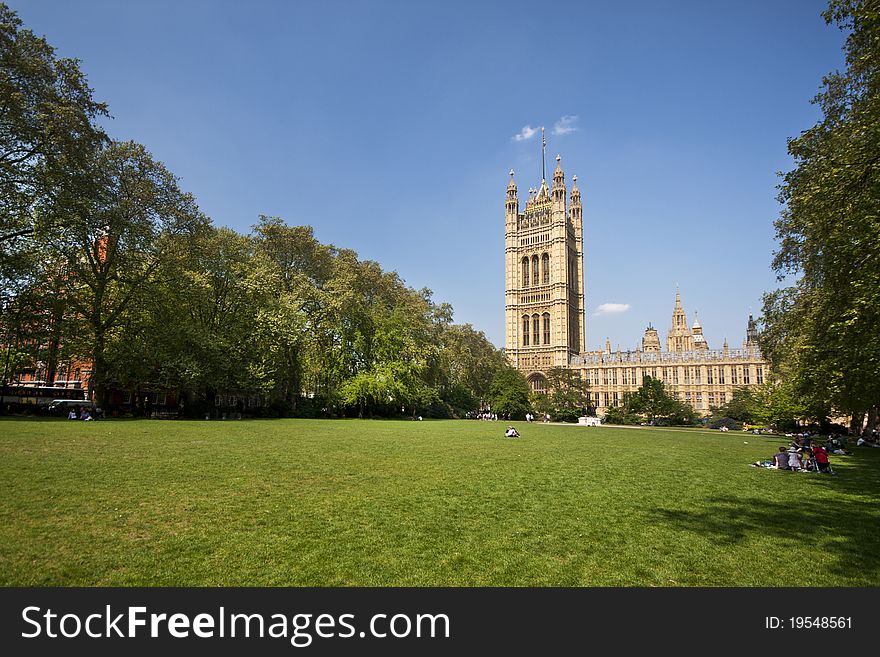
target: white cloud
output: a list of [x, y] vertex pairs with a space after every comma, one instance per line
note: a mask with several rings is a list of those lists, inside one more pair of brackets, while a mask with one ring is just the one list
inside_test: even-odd
[[523, 141], [527, 140], [531, 138], [538, 132], [539, 128], [533, 128], [529, 125], [525, 125], [522, 129], [518, 134], [514, 135], [513, 140], [518, 141]]
[[566, 135], [579, 129], [576, 125], [579, 116], [566, 115], [560, 118], [554, 125], [551, 134], [557, 136]]
[[630, 309], [630, 304], [620, 303], [604, 303], [599, 305], [593, 316], [600, 316], [624, 313]]

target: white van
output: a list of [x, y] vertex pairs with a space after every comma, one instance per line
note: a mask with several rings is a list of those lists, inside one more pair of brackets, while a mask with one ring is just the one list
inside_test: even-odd
[[88, 402], [84, 400], [62, 399], [55, 399], [50, 402], [48, 408], [50, 411], [63, 410], [68, 410], [72, 408], [75, 410], [82, 406], [89, 406]]

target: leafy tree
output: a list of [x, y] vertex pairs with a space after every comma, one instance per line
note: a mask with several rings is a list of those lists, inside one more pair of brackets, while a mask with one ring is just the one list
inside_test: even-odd
[[180, 191], [175, 178], [163, 165], [155, 161], [142, 145], [131, 142], [113, 142], [96, 157], [95, 174], [102, 184], [94, 194], [79, 199], [74, 207], [76, 214], [68, 218], [66, 231], [48, 238], [54, 257], [66, 259], [70, 305], [83, 320], [88, 330], [89, 350], [92, 363], [92, 383], [98, 405], [106, 405], [106, 391], [109, 383], [105, 349], [113, 331], [121, 324], [124, 314], [155, 281], [173, 253], [185, 247], [187, 240], [207, 224], [191, 196]]
[[604, 419], [606, 424], [635, 425], [641, 423], [641, 417], [624, 403], [607, 408]]
[[638, 391], [628, 399], [625, 405], [627, 409], [641, 416], [650, 423], [660, 419], [668, 419], [677, 412], [677, 401], [666, 391], [662, 381], [646, 375]]
[[[0, 3], [0, 135], [0, 260], [7, 267], [23, 246], [22, 238], [34, 233], [34, 219], [55, 206], [58, 197], [91, 184], [90, 166], [93, 153], [106, 141], [105, 133], [93, 123], [98, 117], [107, 115], [106, 105], [95, 101], [77, 60], [56, 57], [54, 49], [42, 38], [22, 26], [21, 20], [6, 4]], [[51, 213], [54, 217], [53, 226], [59, 226], [60, 215]]]
[[514, 368], [508, 367], [497, 372], [493, 378], [488, 395], [488, 399], [492, 412], [499, 416], [514, 419], [522, 419], [530, 408], [529, 399], [529, 386], [524, 376]]
[[636, 420], [653, 424], [668, 424], [683, 425], [696, 423], [697, 415], [690, 405], [679, 401], [667, 392], [661, 380], [649, 376], [645, 376], [642, 384], [636, 392], [628, 397], [622, 406], [611, 409], [611, 419], [606, 415], [606, 422], [632, 423]]
[[550, 392], [542, 396], [537, 394], [533, 399], [539, 412], [548, 413], [556, 420], [566, 422], [576, 422], [579, 417], [587, 413], [590, 403], [588, 382], [582, 377], [580, 371], [567, 368], [554, 367], [547, 370], [547, 384]]
[[880, 316], [880, 137], [880, 8], [874, 0], [832, 0], [823, 17], [847, 31], [846, 70], [828, 75], [815, 101], [824, 115], [816, 125], [789, 142], [789, 151], [797, 166], [783, 177], [779, 198], [784, 208], [775, 225], [779, 248], [772, 263], [781, 280], [791, 276], [792, 284], [765, 296], [762, 349], [773, 365], [774, 371], [814, 413], [833, 411], [853, 416], [853, 426], [861, 425], [864, 414], [877, 406], [880, 395]]
[[503, 353], [490, 343], [482, 331], [478, 331], [468, 324], [458, 325], [445, 323], [440, 334], [439, 367], [440, 375], [437, 387], [442, 397], [459, 415], [479, 408], [481, 400], [486, 400], [492, 380], [498, 371], [509, 366]]
[[743, 423], [753, 423], [758, 422], [761, 415], [764, 402], [763, 395], [759, 395], [754, 388], [748, 387], [741, 387], [735, 389], [728, 402], [716, 410], [717, 417], [727, 417]]

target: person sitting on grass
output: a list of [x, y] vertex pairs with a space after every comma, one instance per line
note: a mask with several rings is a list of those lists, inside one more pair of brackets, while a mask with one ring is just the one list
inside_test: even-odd
[[774, 455], [773, 459], [775, 467], [780, 470], [789, 470], [789, 455], [785, 446], [780, 446], [778, 452]]
[[520, 437], [520, 435], [517, 431], [513, 426], [508, 426], [507, 431], [506, 429], [505, 435], [506, 437], [511, 438]]
[[796, 448], [790, 447], [788, 451], [788, 468], [793, 471], [798, 472], [802, 471], [802, 464], [801, 457]]
[[829, 473], [830, 469], [830, 464], [827, 452], [824, 447], [817, 446], [813, 448], [813, 453], [817, 466], [819, 472]]

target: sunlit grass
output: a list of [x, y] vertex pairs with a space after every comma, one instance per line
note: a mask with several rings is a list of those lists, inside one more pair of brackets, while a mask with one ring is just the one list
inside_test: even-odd
[[772, 455], [781, 440], [752, 434], [517, 424], [521, 439], [503, 439], [503, 423], [293, 420], [221, 422], [125, 421], [84, 422], [2, 419], [0, 429], [0, 585], [298, 585], [729, 586], [875, 586], [880, 584], [880, 557], [875, 547], [880, 528], [880, 450], [861, 449], [854, 456], [832, 458], [837, 477], [769, 471], [748, 467], [749, 462]]

